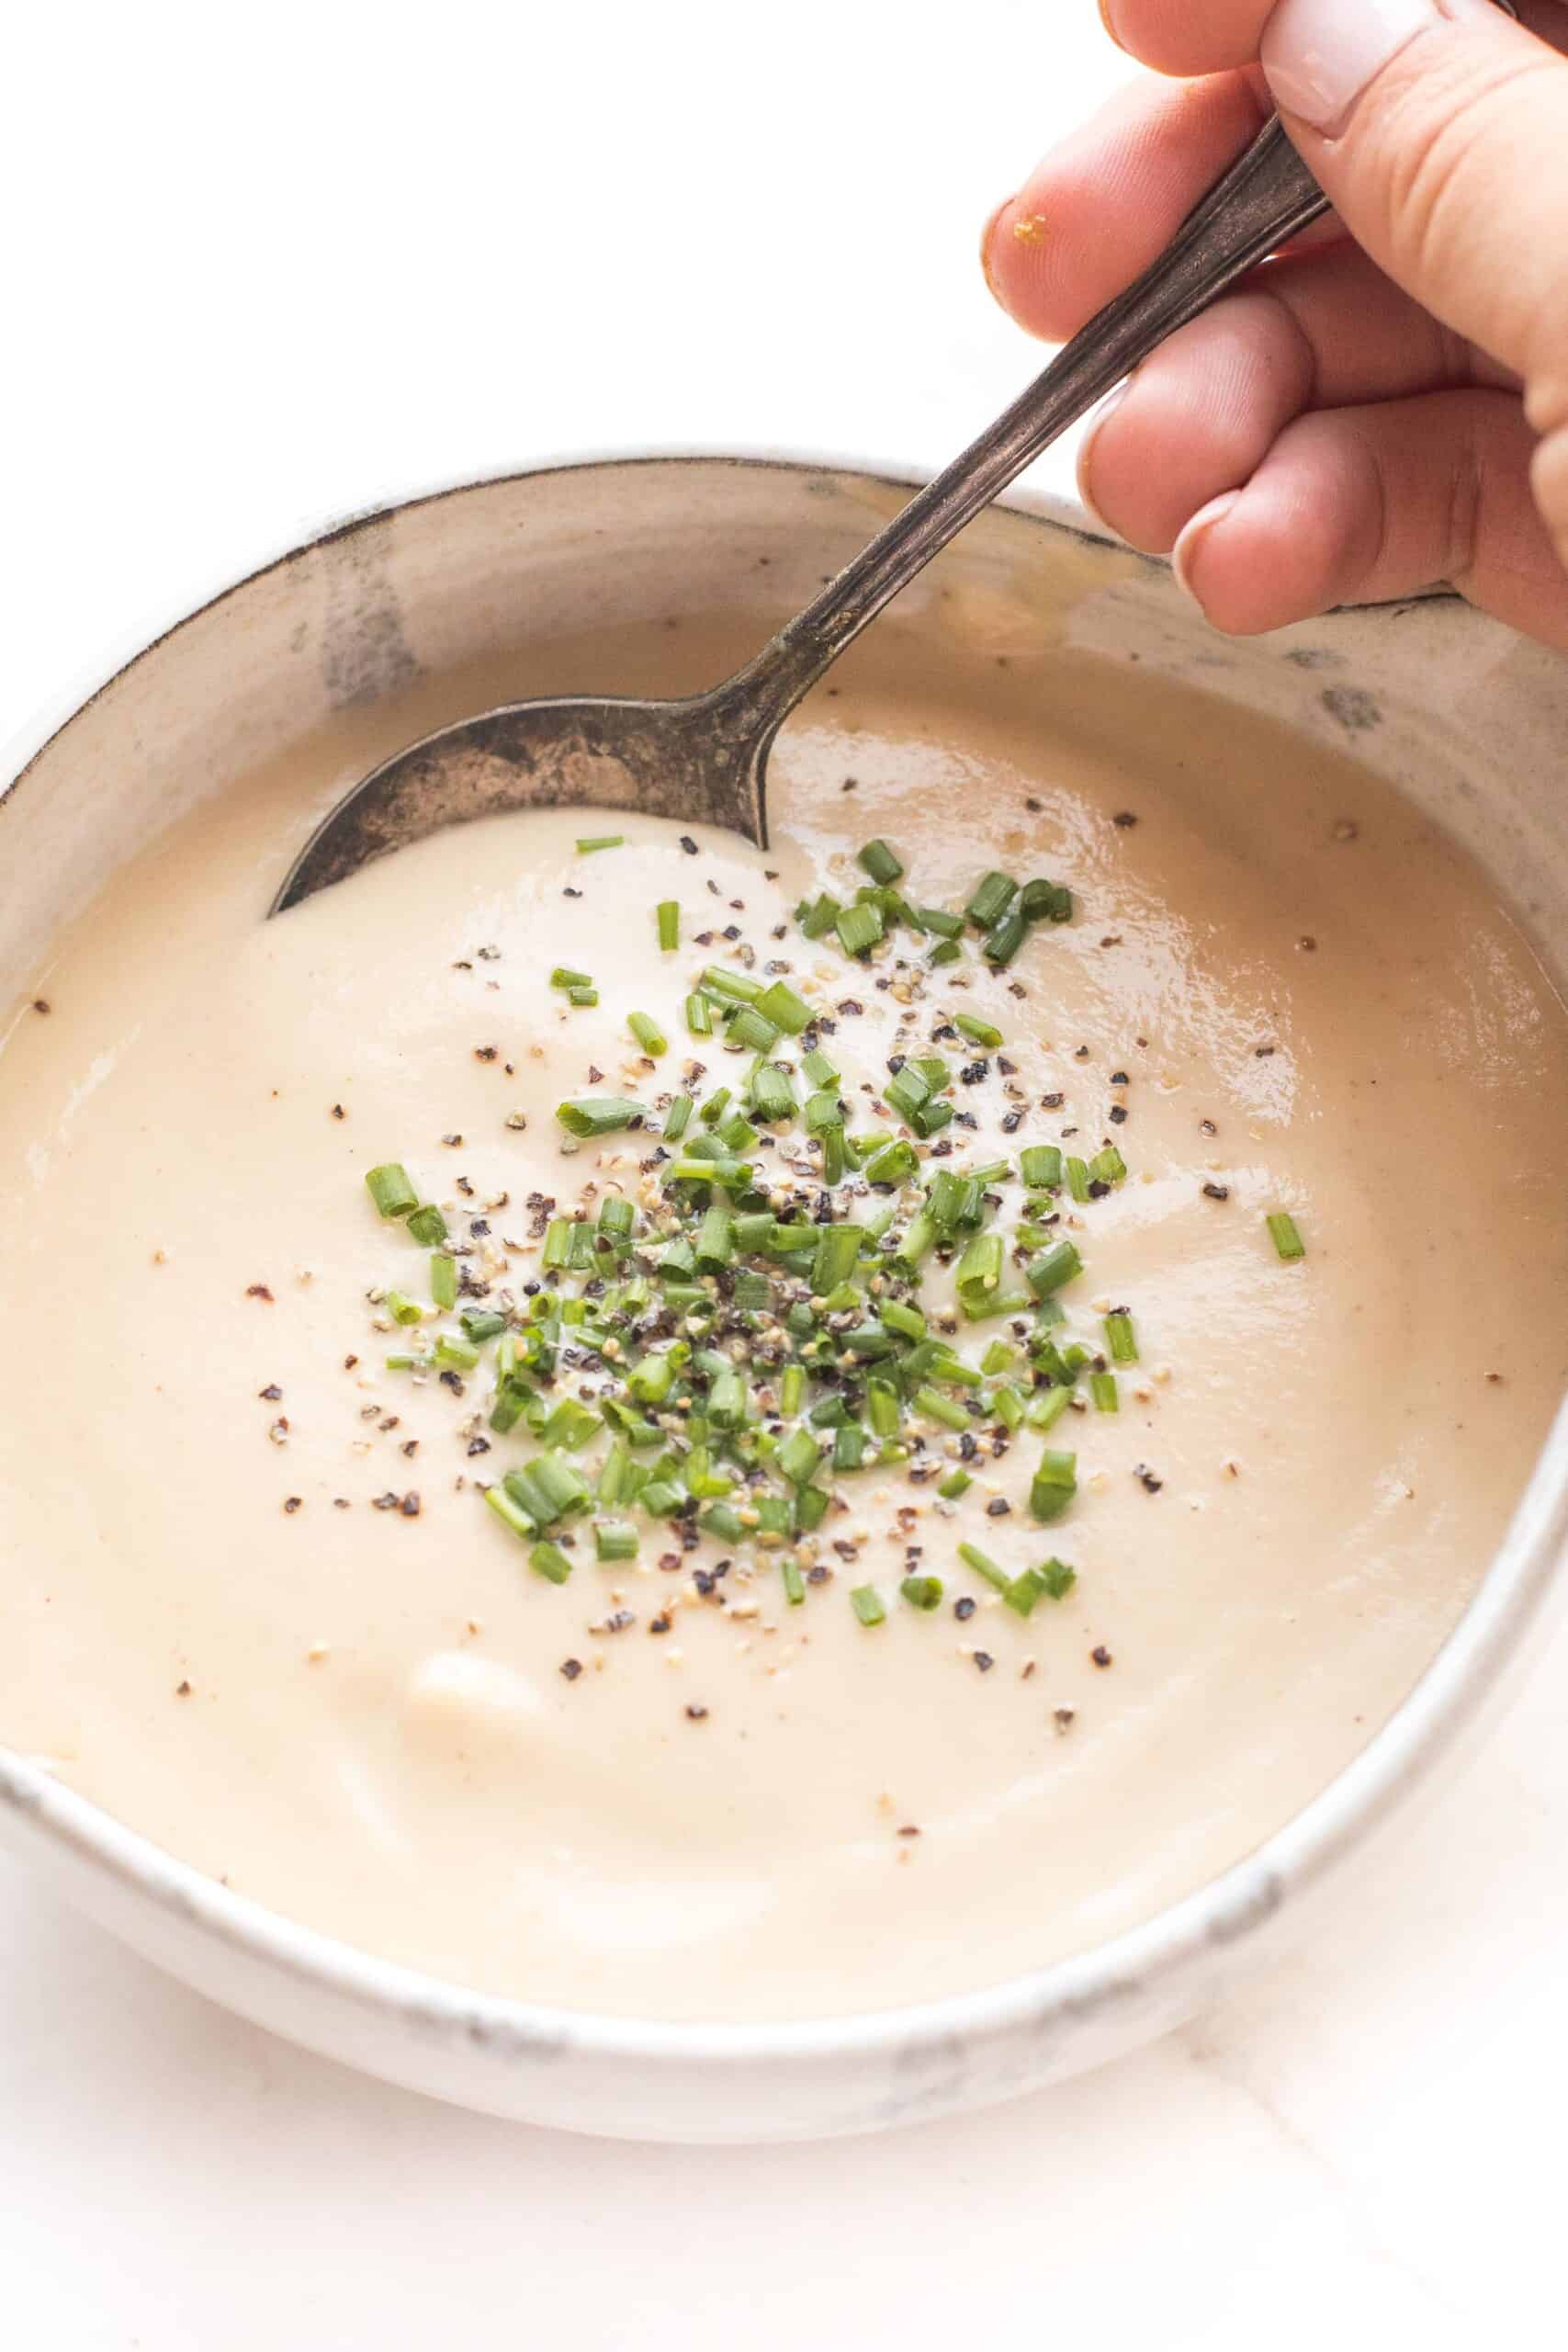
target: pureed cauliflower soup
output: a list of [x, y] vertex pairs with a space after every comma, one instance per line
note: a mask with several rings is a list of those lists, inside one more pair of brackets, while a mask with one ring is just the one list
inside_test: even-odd
[[773, 848], [603, 810], [516, 814], [431, 838], [269, 923], [265, 908], [310, 825], [356, 775], [435, 723], [546, 683], [660, 691], [720, 675], [748, 647], [722, 622], [614, 631], [552, 650], [547, 681], [476, 671], [355, 713], [164, 834], [57, 942], [0, 1054], [0, 1204], [10, 1340], [0, 1438], [0, 1735], [143, 1834], [236, 1890], [360, 1946], [478, 1987], [571, 2007], [670, 2018], [775, 2018], [897, 2005], [991, 1983], [1132, 1926], [1237, 1860], [1325, 1785], [1405, 1695], [1475, 1589], [1568, 1375], [1563, 1008], [1480, 873], [1427, 820], [1353, 764], [1190, 693], [1057, 655], [940, 662], [886, 628], [816, 694], [773, 758]]

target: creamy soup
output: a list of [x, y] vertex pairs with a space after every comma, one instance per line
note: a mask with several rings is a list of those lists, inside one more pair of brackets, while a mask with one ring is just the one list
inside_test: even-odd
[[[9, 1372], [0, 1432], [0, 1737], [224, 1884], [356, 1944], [488, 1990], [662, 2018], [785, 2017], [895, 2005], [992, 1982], [1128, 1928], [1238, 1859], [1322, 1788], [1399, 1703], [1473, 1592], [1568, 1376], [1564, 1016], [1514, 923], [1462, 854], [1357, 767], [1199, 698], [1052, 656], [938, 666], [886, 629], [813, 699], [774, 754], [773, 850], [604, 811], [521, 814], [430, 839], [269, 924], [263, 912], [296, 846], [347, 780], [435, 720], [516, 688], [476, 676], [354, 714], [164, 835], [56, 944], [0, 1054], [0, 1210]], [[558, 648], [555, 678], [631, 687], [719, 674], [743, 647], [718, 623]], [[960, 917], [987, 871], [1071, 891], [997, 967], [976, 923], [914, 929], [893, 903]], [[796, 910], [877, 887], [855, 854], [875, 839], [894, 853], [868, 959]], [[937, 1178], [986, 1170], [981, 1206], [897, 1255]], [[753, 1103], [722, 1152], [752, 1170], [752, 1204], [672, 1171]], [[591, 1505], [551, 1519], [527, 1479], [544, 1429]], [[609, 1098], [637, 1122], [576, 1137], [558, 1107]], [[788, 1116], [757, 1117], [761, 1067], [778, 1072]], [[807, 1253], [850, 1223], [850, 1272]], [[761, 1034], [735, 1010], [782, 984]]]

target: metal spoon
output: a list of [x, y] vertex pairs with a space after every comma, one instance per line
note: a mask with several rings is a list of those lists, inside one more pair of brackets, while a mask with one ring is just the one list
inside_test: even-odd
[[576, 805], [638, 810], [729, 828], [765, 848], [767, 754], [784, 718], [854, 638], [978, 511], [1165, 340], [1247, 271], [1326, 211], [1329, 204], [1275, 118], [1190, 215], [1161, 258], [1081, 331], [1031, 387], [969, 449], [912, 500], [869, 546], [744, 669], [708, 692], [677, 701], [577, 696], [525, 701], [446, 728], [392, 757], [350, 791], [322, 822], [288, 876], [270, 910], [276, 915], [356, 871], [363, 864], [452, 824], [521, 807]]

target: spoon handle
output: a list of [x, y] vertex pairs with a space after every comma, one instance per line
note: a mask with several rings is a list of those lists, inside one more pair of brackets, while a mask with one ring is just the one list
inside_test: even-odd
[[1168, 247], [1139, 278], [1086, 325], [1026, 391], [962, 455], [917, 495], [844, 571], [746, 667], [716, 693], [729, 722], [764, 749], [788, 712], [859, 632], [958, 532], [1066, 429], [1088, 413], [1157, 346], [1252, 267], [1329, 209], [1328, 202], [1275, 116], [1188, 218]]

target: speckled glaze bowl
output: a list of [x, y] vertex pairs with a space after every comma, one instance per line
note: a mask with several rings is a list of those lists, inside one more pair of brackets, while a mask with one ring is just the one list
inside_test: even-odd
[[[1471, 1608], [1404, 1706], [1343, 1776], [1244, 1862], [1131, 1934], [1032, 1973], [921, 2007], [772, 2027], [646, 2024], [487, 1997], [379, 1961], [259, 1907], [175, 1860], [19, 1756], [0, 1749], [0, 1833], [85, 1911], [211, 1998], [331, 2056], [455, 2102], [586, 2132], [666, 2140], [750, 2141], [863, 2132], [1007, 2097], [1089, 2067], [1179, 2022], [1303, 1926], [1329, 1866], [1369, 1836], [1473, 1717], [1521, 1640], [1568, 1541], [1568, 1416], [1558, 1426]], [[213, 597], [129, 663], [51, 731], [25, 745], [0, 794], [0, 1007], [17, 999], [52, 932], [122, 861], [197, 800], [227, 789], [344, 704], [376, 699], [411, 679], [602, 621], [716, 610], [755, 612], [758, 639], [860, 548], [909, 485], [852, 466], [727, 458], [652, 458], [559, 466], [418, 499], [333, 529]], [[1112, 665], [1135, 662], [1355, 753], [1436, 816], [1482, 861], [1562, 983], [1568, 975], [1568, 664], [1444, 597], [1350, 613], [1244, 645], [1213, 636], [1165, 568], [1105, 543], [1073, 509], [1022, 503], [983, 515], [887, 616], [916, 636], [952, 628], [954, 606], [1002, 650], [1049, 630], [1069, 653]]]

